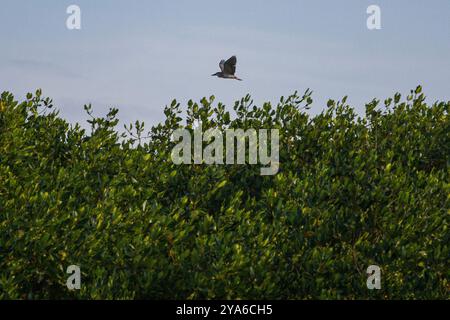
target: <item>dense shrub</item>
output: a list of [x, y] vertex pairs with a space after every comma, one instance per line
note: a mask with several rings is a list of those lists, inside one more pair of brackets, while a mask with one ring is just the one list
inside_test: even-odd
[[[42, 99], [40, 90], [19, 104], [9, 92], [2, 93], [0, 105], [0, 298], [63, 298], [98, 299], [159, 298], [331, 299], [449, 298], [449, 142], [450, 124], [448, 114], [450, 102], [437, 102], [429, 106], [419, 87], [403, 100], [399, 94], [385, 101], [383, 108], [377, 99], [366, 105], [366, 116], [358, 117], [345, 101], [329, 101], [326, 110], [313, 118], [305, 111], [312, 103], [310, 92], [281, 99], [276, 106], [266, 103], [261, 107], [254, 107], [249, 96], [235, 103], [233, 116], [212, 97], [198, 104], [189, 101], [184, 121], [181, 106], [175, 101], [165, 108], [166, 121], [151, 128], [146, 138], [142, 122], [126, 128], [128, 132], [117, 130], [117, 110], [113, 108], [105, 118], [94, 117], [90, 106], [84, 106], [90, 117], [91, 132], [61, 119], [49, 99]], [[273, 176], [260, 176], [260, 165], [174, 165], [169, 157], [174, 144], [170, 134], [178, 127], [192, 128], [195, 120], [201, 121], [204, 128], [276, 128], [280, 130], [280, 172]], [[66, 286], [66, 267], [79, 264], [82, 272], [82, 290], [70, 292]], [[368, 290], [366, 268], [373, 263], [382, 268], [382, 290]]]

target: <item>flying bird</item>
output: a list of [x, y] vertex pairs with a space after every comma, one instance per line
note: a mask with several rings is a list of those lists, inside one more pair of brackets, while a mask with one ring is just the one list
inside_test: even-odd
[[211, 76], [216, 76], [220, 78], [231, 79], [242, 81], [243, 80], [239, 78], [235, 76], [235, 75], [237, 60], [236, 56], [232, 56], [232, 57], [227, 60], [228, 61], [222, 60], [221, 60], [219, 64], [221, 71], [214, 74]]

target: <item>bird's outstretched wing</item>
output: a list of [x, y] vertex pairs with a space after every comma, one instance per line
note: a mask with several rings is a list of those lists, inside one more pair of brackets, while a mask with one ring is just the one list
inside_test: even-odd
[[236, 56], [232, 56], [231, 58], [227, 60], [224, 64], [224, 71], [223, 71], [225, 74], [234, 75], [236, 70], [237, 59]]
[[224, 72], [225, 60], [221, 60], [219, 64], [219, 66], [221, 70], [221, 72]]

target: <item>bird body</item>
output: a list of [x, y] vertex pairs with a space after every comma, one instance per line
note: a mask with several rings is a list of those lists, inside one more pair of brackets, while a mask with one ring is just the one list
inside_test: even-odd
[[221, 70], [221, 72], [217, 72], [211, 76], [216, 76], [220, 78], [229, 79], [233, 79], [241, 81], [243, 80], [241, 79], [236, 76], [235, 75], [237, 60], [236, 56], [232, 56], [232, 57], [227, 60], [228, 61], [222, 60], [220, 61], [219, 66]]

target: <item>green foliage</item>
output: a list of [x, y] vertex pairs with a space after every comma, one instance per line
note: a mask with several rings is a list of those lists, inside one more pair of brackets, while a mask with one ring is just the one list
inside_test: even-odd
[[[188, 103], [186, 125], [182, 121], [180, 105], [175, 101], [165, 108], [166, 121], [151, 128], [148, 137], [144, 137], [144, 123], [126, 126], [127, 134], [117, 132], [117, 110], [112, 108], [105, 118], [94, 118], [91, 106], [85, 106], [91, 127], [89, 132], [60, 118], [50, 99], [42, 99], [40, 90], [20, 104], [6, 91], [0, 97], [0, 299], [78, 298], [83, 299], [179, 298], [274, 299], [344, 298], [349, 299], [418, 299], [449, 298], [449, 132], [449, 102], [427, 104], [419, 86], [403, 102], [399, 93], [386, 101], [382, 109], [377, 99], [367, 104], [365, 117], [358, 117], [345, 101], [329, 101], [327, 109], [313, 118], [304, 111], [312, 105], [311, 92], [281, 98], [275, 108], [269, 103], [256, 108], [248, 95], [235, 103], [235, 119], [221, 103], [214, 105], [214, 97]], [[280, 130], [280, 172], [274, 176], [260, 176], [258, 165], [173, 165], [170, 156], [174, 143], [170, 138], [174, 128], [185, 127], [191, 129], [196, 120], [202, 121], [203, 128], [276, 128]], [[370, 291], [366, 286], [366, 268], [373, 263], [382, 268], [382, 289]], [[82, 274], [81, 291], [68, 291], [66, 268], [72, 264], [80, 265]]]

